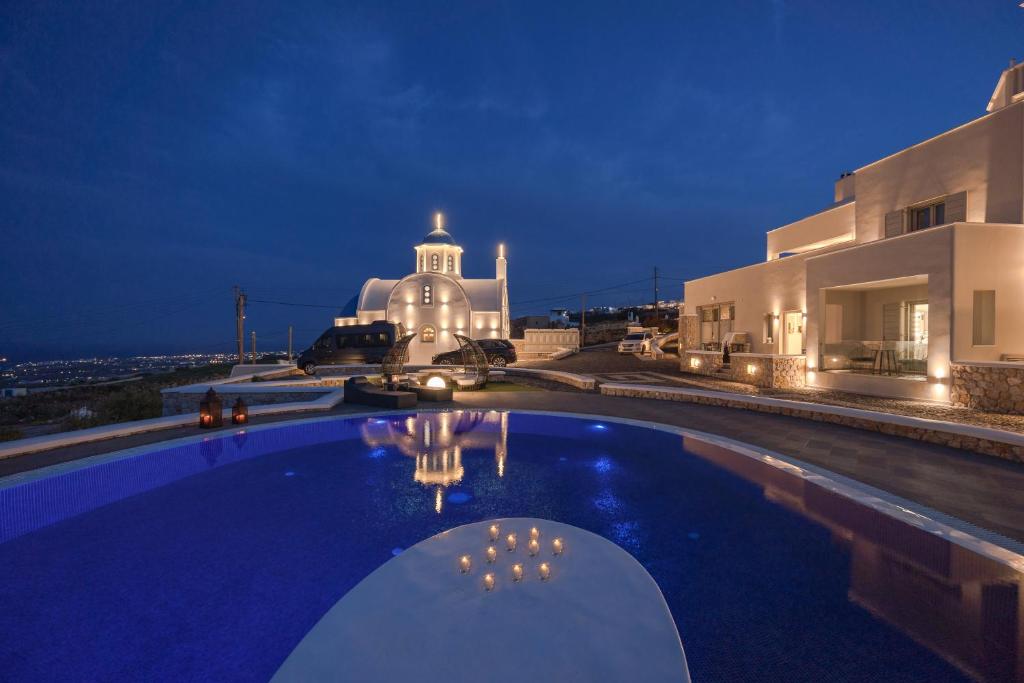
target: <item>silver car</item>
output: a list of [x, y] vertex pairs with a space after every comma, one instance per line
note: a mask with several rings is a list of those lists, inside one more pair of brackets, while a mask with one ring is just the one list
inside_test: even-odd
[[628, 334], [618, 345], [618, 353], [622, 354], [641, 353], [648, 351], [653, 337], [650, 332]]

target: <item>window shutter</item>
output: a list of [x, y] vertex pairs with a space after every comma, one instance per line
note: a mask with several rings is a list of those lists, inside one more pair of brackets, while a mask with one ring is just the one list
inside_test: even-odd
[[964, 191], [955, 194], [949, 195], [945, 198], [945, 223], [963, 222], [966, 221], [966, 205], [967, 193]]
[[892, 341], [901, 339], [901, 321], [902, 303], [883, 303], [882, 328], [882, 337], [884, 341]]
[[893, 237], [903, 233], [904, 210], [898, 210], [887, 213], [884, 218], [885, 238]]

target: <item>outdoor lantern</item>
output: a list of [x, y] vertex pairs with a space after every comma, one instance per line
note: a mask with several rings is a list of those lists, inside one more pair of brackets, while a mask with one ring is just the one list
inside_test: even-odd
[[232, 423], [238, 425], [245, 425], [248, 421], [248, 407], [241, 397], [238, 397], [232, 409]]
[[431, 375], [426, 382], [426, 386], [429, 388], [438, 389], [442, 389], [446, 388], [447, 384], [444, 378], [439, 375]]
[[200, 403], [199, 412], [199, 426], [202, 428], [212, 428], [222, 426], [222, 403], [221, 399], [211, 386]]

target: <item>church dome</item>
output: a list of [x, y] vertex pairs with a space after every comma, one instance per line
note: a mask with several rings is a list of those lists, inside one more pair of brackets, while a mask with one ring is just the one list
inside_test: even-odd
[[455, 245], [455, 242], [452, 236], [446, 231], [442, 229], [438, 230], [436, 229], [427, 234], [422, 241], [423, 244], [442, 244]]
[[452, 236], [444, 229], [443, 220], [443, 216], [440, 212], [435, 215], [435, 228], [423, 238], [422, 244], [439, 244], [454, 245], [456, 244]]

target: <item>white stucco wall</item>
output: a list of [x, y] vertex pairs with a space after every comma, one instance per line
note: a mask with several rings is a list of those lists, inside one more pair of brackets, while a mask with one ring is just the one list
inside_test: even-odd
[[1021, 223], [1024, 198], [1024, 158], [1022, 154], [1024, 107], [1024, 101], [993, 113], [856, 170], [856, 240], [866, 242], [884, 237], [884, 216], [888, 212], [946, 195], [967, 190], [967, 222]]
[[[456, 333], [470, 335], [471, 305], [457, 281], [448, 277], [431, 273], [419, 273], [405, 277], [393, 290], [387, 309], [387, 319], [405, 325], [407, 331], [417, 333], [409, 348], [411, 363], [429, 363], [433, 355], [458, 348], [458, 344], [452, 335]], [[433, 289], [432, 306], [422, 306], [422, 287], [427, 284]], [[435, 330], [435, 340], [432, 344], [423, 342], [423, 327], [431, 324]]]
[[763, 326], [764, 316], [769, 313], [781, 314], [787, 311], [805, 311], [805, 265], [808, 255], [801, 254], [765, 262], [703, 278], [686, 282], [684, 289], [684, 314], [696, 314], [700, 306], [735, 302], [735, 315], [733, 331], [750, 333], [753, 353], [780, 353], [781, 341], [777, 321], [773, 344], [763, 343]]
[[[954, 360], [998, 361], [1003, 353], [1024, 354], [1024, 225], [958, 225], [955, 232], [954, 309]], [[996, 310], [995, 325], [995, 344], [991, 346], [973, 346], [973, 294], [975, 290], [994, 290]]]
[[855, 234], [855, 203], [848, 202], [767, 232], [767, 259], [771, 260], [786, 252], [798, 253], [845, 241], [853, 241]]
[[[953, 225], [918, 232], [813, 257], [807, 260], [806, 290], [807, 294], [807, 346], [808, 368], [813, 371], [819, 364], [819, 340], [822, 330], [826, 288], [923, 275], [928, 277], [927, 294], [929, 312], [928, 376], [942, 380], [949, 378], [951, 336]], [[811, 372], [808, 376], [809, 383], [815, 385], [850, 389], [867, 393], [860, 385], [879, 378], [833, 375], [825, 377], [831, 373]], [[922, 398], [942, 399], [941, 391], [930, 389]], [[872, 322], [866, 319], [865, 326], [871, 328]], [[914, 295], [922, 293], [919, 288]]]

